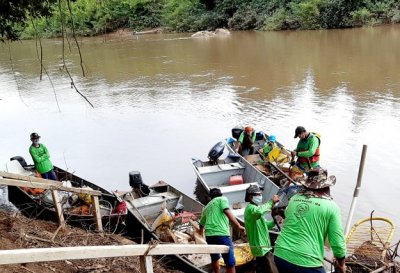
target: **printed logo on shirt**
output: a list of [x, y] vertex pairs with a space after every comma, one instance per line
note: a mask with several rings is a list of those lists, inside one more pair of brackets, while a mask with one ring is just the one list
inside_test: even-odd
[[297, 218], [301, 218], [305, 216], [304, 215], [309, 211], [309, 205], [305, 203], [301, 203], [296, 206], [296, 210], [294, 214]]

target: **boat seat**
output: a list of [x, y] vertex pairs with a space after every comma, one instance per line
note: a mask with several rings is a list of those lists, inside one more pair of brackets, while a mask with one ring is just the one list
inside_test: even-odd
[[244, 191], [251, 185], [258, 185], [258, 182], [252, 182], [250, 183], [239, 184], [235, 185], [221, 186], [217, 187], [221, 190], [222, 194], [230, 193], [233, 192]]
[[172, 200], [178, 200], [179, 196], [178, 194], [171, 192], [167, 191], [169, 192], [165, 192], [154, 194], [152, 194], [148, 196], [135, 199], [129, 201], [133, 204], [132, 205], [139, 209], [139, 208], [143, 207], [152, 206], [159, 204], [161, 205], [164, 201], [170, 202]]
[[26, 176], [34, 176], [34, 173], [33, 173], [29, 171], [24, 169], [21, 165], [18, 160], [11, 160], [13, 161], [9, 161], [6, 163], [6, 167], [7, 171], [11, 173], [18, 174]]
[[245, 169], [245, 165], [244, 167], [240, 162], [233, 162], [235, 163], [221, 164], [211, 166], [207, 166], [198, 168], [198, 170], [200, 174], [204, 174], [218, 172], [225, 171], [238, 170]]

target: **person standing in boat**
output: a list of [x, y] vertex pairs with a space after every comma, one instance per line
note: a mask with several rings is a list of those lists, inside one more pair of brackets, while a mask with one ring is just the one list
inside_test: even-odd
[[309, 273], [313, 272], [318, 273], [326, 273], [323, 266], [324, 256], [324, 245], [327, 238], [334, 254], [336, 272], [342, 273], [346, 272], [345, 260], [346, 252], [346, 243], [343, 232], [341, 221], [341, 213], [339, 207], [332, 199], [329, 188], [337, 182], [335, 176], [328, 177], [327, 171], [321, 168], [310, 172], [306, 180], [300, 180], [305, 189], [291, 197], [285, 212], [285, 223], [283, 228], [275, 243], [274, 256], [275, 263], [280, 273]]
[[252, 126], [246, 126], [244, 130], [240, 135], [238, 139], [239, 144], [238, 146], [238, 150], [237, 150], [240, 155], [244, 155], [245, 150], [247, 150], [249, 155], [254, 154], [255, 150], [254, 149], [254, 143], [256, 139], [256, 133]]
[[305, 131], [307, 130], [302, 126], [298, 126], [295, 130], [295, 134], [294, 138], [300, 137], [300, 139], [296, 148], [296, 149], [291, 152], [292, 156], [297, 156], [297, 161], [296, 166], [300, 168], [304, 172], [306, 173], [313, 169], [319, 168], [320, 152], [320, 138], [316, 134]]
[[256, 273], [278, 273], [271, 250], [272, 249], [268, 230], [275, 226], [274, 220], [268, 221], [265, 218], [265, 214], [271, 211], [274, 204], [279, 201], [279, 195], [274, 195], [272, 199], [262, 205], [262, 197], [260, 188], [256, 185], [251, 185], [246, 189], [245, 201], [250, 203], [245, 208], [244, 216], [246, 233], [248, 238], [252, 254], [256, 259]]
[[36, 133], [32, 133], [30, 136], [30, 141], [31, 139], [32, 143], [29, 149], [29, 152], [33, 160], [36, 170], [41, 176], [43, 179], [57, 180], [55, 173], [53, 169], [53, 166], [50, 160], [50, 156], [47, 148], [44, 144], [40, 143], [39, 142], [40, 136]]
[[[222, 254], [226, 267], [226, 273], [234, 273], [236, 261], [235, 261], [233, 244], [230, 235], [230, 230], [229, 221], [231, 221], [239, 230], [244, 231], [244, 227], [240, 225], [230, 209], [228, 199], [222, 195], [221, 189], [214, 188], [209, 191], [210, 202], [204, 207], [200, 221], [200, 228], [199, 233], [203, 236], [205, 228], [205, 234], [207, 243], [211, 245], [225, 245], [229, 246], [229, 252]], [[212, 266], [214, 273], [220, 273], [220, 268], [219, 264], [220, 254], [211, 254]]]

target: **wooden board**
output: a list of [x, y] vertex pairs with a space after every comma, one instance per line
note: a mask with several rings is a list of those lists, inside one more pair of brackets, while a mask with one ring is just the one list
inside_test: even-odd
[[[27, 177], [27, 180], [14, 179], [0, 178], [0, 184], [2, 185], [6, 185], [22, 187], [34, 188], [38, 188], [54, 190], [58, 190], [77, 193], [83, 193], [88, 194], [94, 196], [99, 196], [102, 194], [101, 192], [96, 190], [79, 188], [73, 187], [67, 187], [63, 186], [61, 182], [49, 180], [41, 179], [39, 180], [44, 180], [44, 182], [38, 182], [36, 179], [32, 180], [31, 177]], [[6, 177], [4, 176], [0, 174], [0, 176]]]
[[229, 249], [229, 246], [217, 245], [175, 244], [162, 244], [155, 246], [149, 250], [149, 245], [133, 245], [111, 246], [91, 246], [69, 247], [47, 248], [22, 249], [6, 250], [0, 250], [0, 264], [11, 264], [39, 262], [80, 259], [102, 258], [113, 257], [136, 256], [143, 256], [148, 251], [147, 255], [169, 255], [194, 254], [227, 253]]

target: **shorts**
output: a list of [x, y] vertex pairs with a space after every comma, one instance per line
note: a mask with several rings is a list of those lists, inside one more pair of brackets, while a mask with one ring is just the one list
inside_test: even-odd
[[[227, 253], [222, 254], [225, 263], [227, 267], [235, 266], [234, 247], [231, 239], [230, 236], [206, 236], [206, 240], [209, 245], [224, 245], [229, 246], [229, 252]], [[218, 261], [220, 259], [221, 255], [219, 254], [210, 254], [212, 262]]]

